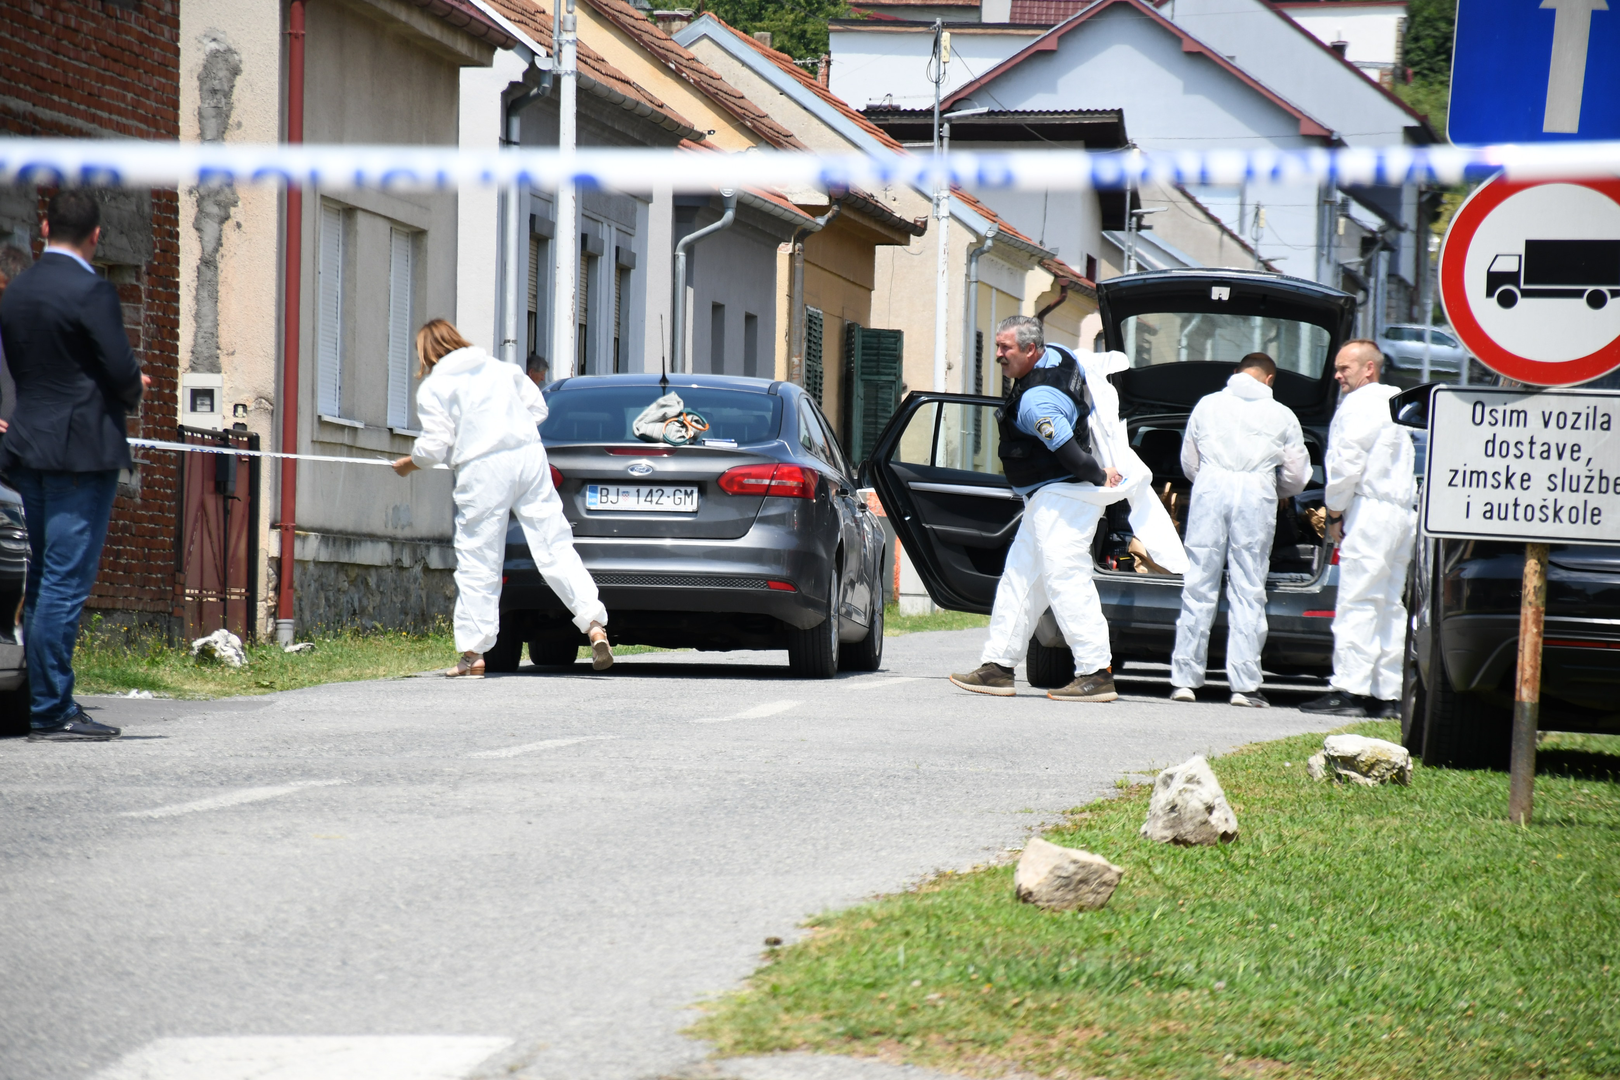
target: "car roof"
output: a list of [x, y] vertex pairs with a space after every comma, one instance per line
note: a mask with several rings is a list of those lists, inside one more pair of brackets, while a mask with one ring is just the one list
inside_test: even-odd
[[613, 386], [644, 386], [659, 387], [667, 377], [667, 387], [672, 390], [691, 388], [712, 388], [777, 395], [784, 384], [779, 381], [751, 377], [689, 373], [673, 373], [666, 377], [651, 373], [635, 373], [598, 376], [578, 376], [565, 378], [547, 385], [547, 391], [583, 390]]

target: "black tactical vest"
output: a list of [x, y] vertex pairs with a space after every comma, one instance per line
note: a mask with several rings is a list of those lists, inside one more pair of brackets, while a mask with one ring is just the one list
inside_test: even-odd
[[1088, 419], [1093, 406], [1086, 384], [1085, 376], [1073, 354], [1061, 347], [1051, 346], [1062, 358], [1057, 366], [1036, 368], [1014, 382], [997, 414], [1000, 437], [999, 454], [1007, 480], [1015, 487], [1023, 487], [1053, 480], [1073, 480], [1072, 475], [1038, 437], [1025, 433], [1016, 425], [1021, 399], [1026, 390], [1039, 386], [1052, 386], [1067, 394], [1076, 404], [1079, 416], [1074, 426], [1074, 438], [1081, 449], [1091, 453], [1091, 439]]

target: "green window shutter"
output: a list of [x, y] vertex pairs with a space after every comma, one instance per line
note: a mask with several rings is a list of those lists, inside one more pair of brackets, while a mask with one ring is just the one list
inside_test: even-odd
[[899, 330], [852, 327], [850, 347], [854, 362], [852, 414], [849, 436], [852, 457], [857, 463], [869, 455], [884, 427], [899, 405], [903, 363], [903, 332]]
[[822, 401], [823, 385], [823, 337], [824, 323], [823, 312], [817, 309], [806, 307], [806, 320], [804, 370], [804, 386], [818, 403]]

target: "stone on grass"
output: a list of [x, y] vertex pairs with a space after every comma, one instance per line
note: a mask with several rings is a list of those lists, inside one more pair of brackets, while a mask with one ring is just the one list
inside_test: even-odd
[[239, 668], [245, 665], [247, 660], [242, 642], [236, 635], [222, 628], [205, 637], [193, 640], [190, 653], [199, 661], [219, 662], [233, 668]]
[[1153, 840], [1184, 845], [1211, 845], [1236, 841], [1239, 832], [1237, 820], [1207, 760], [1201, 754], [1161, 772], [1155, 781], [1147, 818], [1140, 833]]
[[1327, 778], [1326, 754], [1319, 752], [1307, 758], [1306, 766], [1308, 775], [1312, 780], [1320, 781]]
[[311, 652], [315, 651], [315, 644], [312, 642], [305, 642], [285, 645], [283, 648], [286, 654], [299, 654]]
[[1094, 853], [1060, 846], [1039, 838], [1032, 838], [1025, 847], [1015, 870], [1015, 892], [1019, 900], [1052, 910], [1099, 909], [1107, 904], [1123, 874], [1123, 869]]
[[1351, 734], [1326, 736], [1322, 752], [1311, 759], [1319, 765], [1310, 771], [1313, 779], [1324, 779], [1331, 775], [1336, 780], [1367, 786], [1376, 786], [1387, 783], [1409, 786], [1412, 771], [1411, 754], [1405, 747], [1389, 741]]

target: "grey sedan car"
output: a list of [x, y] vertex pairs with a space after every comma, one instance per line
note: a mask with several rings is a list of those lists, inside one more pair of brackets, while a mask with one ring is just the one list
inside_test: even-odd
[[[1383, 355], [1385, 370], [1421, 373], [1425, 350], [1425, 326], [1411, 324], [1389, 324], [1380, 332], [1377, 341]], [[1468, 354], [1455, 334], [1446, 328], [1428, 328], [1429, 371], [1436, 374], [1456, 374], [1460, 372]]]
[[[851, 467], [816, 402], [794, 384], [736, 377], [624, 375], [564, 379], [545, 388], [550, 415], [540, 430], [579, 552], [610, 613], [607, 630], [613, 643], [707, 650], [786, 649], [793, 673], [824, 679], [841, 670], [876, 670], [881, 662], [883, 631], [883, 527], [858, 494]], [[571, 665], [583, 638], [537, 570], [515, 520], [508, 531], [499, 640], [485, 658], [488, 671], [515, 670], [525, 643], [536, 666]], [[708, 427], [679, 445], [637, 436], [633, 422], [656, 400], [670, 391]]]

